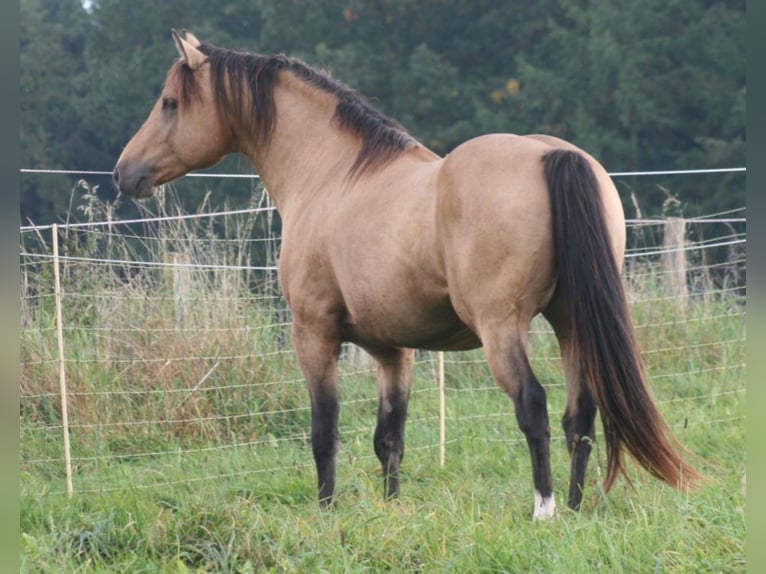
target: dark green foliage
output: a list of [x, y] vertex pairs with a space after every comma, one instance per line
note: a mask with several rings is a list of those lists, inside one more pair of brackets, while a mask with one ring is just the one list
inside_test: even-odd
[[[416, 138], [443, 155], [469, 137], [488, 132], [543, 132], [564, 137], [592, 152], [612, 171], [706, 168], [744, 165], [745, 111], [744, 1], [654, 0], [508, 2], [499, 0], [464, 1], [352, 0], [317, 2], [262, 0], [217, 3], [198, 0], [174, 2], [94, 0], [86, 12], [80, 1], [21, 0], [21, 147], [23, 167], [98, 170], [110, 170], [123, 146], [145, 118], [176, 55], [168, 31], [187, 27], [202, 39], [224, 47], [294, 55], [331, 70], [335, 76], [368, 96], [382, 111], [402, 122]], [[677, 194], [688, 216], [744, 206], [744, 184], [737, 175], [665, 180], [621, 181], [627, 204], [630, 191], [635, 191], [645, 216], [659, 215], [666, 196], [660, 185]], [[62, 177], [22, 176], [21, 220], [47, 223], [65, 217], [72, 182]], [[247, 205], [249, 189], [230, 180], [188, 180], [183, 182], [183, 199], [195, 207], [212, 185], [214, 206], [227, 199], [235, 208]], [[115, 198], [107, 177], [91, 181], [106, 200]], [[235, 157], [218, 169], [237, 172], [249, 169], [244, 159]]]

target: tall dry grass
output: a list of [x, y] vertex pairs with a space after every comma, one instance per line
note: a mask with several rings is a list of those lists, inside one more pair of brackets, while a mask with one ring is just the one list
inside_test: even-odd
[[[154, 224], [126, 226], [113, 219], [109, 225], [80, 228], [60, 227], [62, 317], [69, 406], [74, 427], [97, 440], [94, 428], [122, 428], [128, 435], [113, 442], [135, 442], [142, 433], [184, 444], [224, 441], [268, 432], [279, 434], [296, 425], [282, 415], [297, 403], [300, 388], [276, 383], [300, 376], [289, 349], [289, 315], [276, 287], [274, 269], [278, 246], [270, 211], [198, 219], [170, 219]], [[21, 405], [25, 424], [46, 428], [60, 421], [58, 353], [51, 259], [22, 255]], [[22, 238], [22, 254], [50, 253], [50, 229]], [[88, 221], [109, 221], [110, 209], [86, 188]], [[179, 203], [161, 193], [157, 203], [160, 215], [180, 215]], [[262, 205], [263, 195], [254, 197], [254, 206]], [[132, 422], [147, 422], [132, 429], [128, 424]], [[265, 416], [251, 414], [260, 412], [272, 412]]]

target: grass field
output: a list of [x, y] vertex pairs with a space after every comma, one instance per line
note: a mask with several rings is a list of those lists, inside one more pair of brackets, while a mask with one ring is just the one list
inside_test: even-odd
[[[507, 398], [493, 385], [479, 351], [446, 356], [447, 463], [439, 466], [438, 406], [433, 353], [420, 356], [411, 403], [400, 500], [383, 502], [380, 470], [371, 448], [376, 407], [374, 377], [368, 367], [349, 360], [344, 363], [337, 506], [328, 512], [316, 506], [315, 476], [308, 438], [308, 397], [287, 341], [284, 321], [265, 305], [267, 292], [255, 297], [227, 273], [213, 276], [208, 269], [193, 276], [180, 328], [177, 296], [156, 288], [167, 283], [162, 273], [115, 283], [113, 269], [72, 262], [65, 273], [65, 336], [75, 493], [66, 497], [52, 302], [44, 280], [49, 268], [37, 268], [22, 302], [21, 459], [21, 559], [23, 572], [234, 572], [611, 572], [744, 572], [745, 392], [745, 302], [721, 289], [699, 291], [685, 307], [662, 295], [651, 273], [631, 280], [637, 331], [652, 380], [653, 392], [668, 423], [710, 481], [698, 491], [681, 493], [662, 485], [634, 465], [628, 465], [634, 489], [622, 478], [607, 496], [599, 486], [606, 460], [603, 447], [594, 449], [582, 511], [575, 514], [564, 509], [570, 463], [559, 424], [565, 395], [554, 341], [542, 322], [535, 325], [533, 366], [548, 392], [553, 432], [552, 461], [559, 516], [548, 522], [532, 522], [532, 487], [529, 454]], [[226, 256], [212, 250], [206, 256], [226, 263]]]

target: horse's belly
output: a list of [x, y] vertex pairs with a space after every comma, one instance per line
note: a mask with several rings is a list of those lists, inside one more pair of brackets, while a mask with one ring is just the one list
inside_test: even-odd
[[422, 341], [414, 340], [412, 344], [405, 346], [412, 348], [435, 351], [461, 351], [473, 349], [481, 346], [481, 342], [474, 332], [462, 323], [459, 328], [452, 331], [445, 331]]
[[354, 313], [350, 309], [345, 338], [361, 346], [372, 349], [379, 348], [402, 347], [429, 350], [466, 350], [481, 346], [481, 342], [473, 331], [461, 322], [451, 305], [447, 302], [439, 306], [404, 309], [398, 312], [392, 309], [378, 313], [369, 310]]

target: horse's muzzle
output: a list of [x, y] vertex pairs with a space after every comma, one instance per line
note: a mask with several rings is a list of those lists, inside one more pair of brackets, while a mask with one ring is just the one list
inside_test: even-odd
[[145, 167], [140, 167], [132, 169], [128, 166], [121, 166], [119, 161], [113, 170], [113, 181], [118, 191], [122, 194], [129, 197], [140, 199], [152, 196], [154, 192], [154, 187], [151, 175], [151, 170]]

